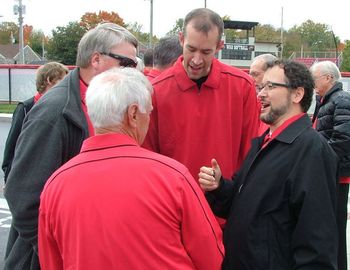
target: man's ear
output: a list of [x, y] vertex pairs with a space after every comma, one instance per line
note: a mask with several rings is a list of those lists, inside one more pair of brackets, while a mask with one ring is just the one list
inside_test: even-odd
[[128, 122], [131, 127], [135, 128], [137, 127], [138, 117], [138, 113], [139, 109], [137, 104], [132, 104], [128, 106], [127, 112]]
[[101, 59], [100, 60], [101, 54], [97, 52], [94, 52], [91, 57], [91, 65], [94, 67], [96, 67], [99, 63]]
[[216, 52], [217, 53], [219, 51], [223, 48], [224, 48], [224, 41], [222, 40], [220, 40], [217, 45]]
[[184, 34], [181, 30], [181, 32], [179, 32], [178, 37], [179, 35], [179, 40], [182, 47], [184, 46]]
[[292, 95], [293, 97], [292, 99], [294, 103], [300, 103], [303, 97], [304, 97], [305, 91], [303, 87], [299, 87], [295, 89]]

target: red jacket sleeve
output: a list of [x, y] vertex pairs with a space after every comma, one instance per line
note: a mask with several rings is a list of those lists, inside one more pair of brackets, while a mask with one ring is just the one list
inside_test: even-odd
[[224, 247], [222, 241], [222, 232], [203, 194], [198, 185], [190, 174], [189, 172], [186, 177], [187, 181], [184, 186], [182, 201], [183, 205], [182, 214], [182, 237], [184, 246], [192, 261], [196, 269], [207, 270], [220, 270], [224, 254]]

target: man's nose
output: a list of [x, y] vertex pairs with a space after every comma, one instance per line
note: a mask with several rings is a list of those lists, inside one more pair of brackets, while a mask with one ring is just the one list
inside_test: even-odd
[[192, 59], [192, 62], [196, 65], [198, 65], [202, 63], [203, 59], [201, 54], [197, 52], [198, 53], [195, 53]]

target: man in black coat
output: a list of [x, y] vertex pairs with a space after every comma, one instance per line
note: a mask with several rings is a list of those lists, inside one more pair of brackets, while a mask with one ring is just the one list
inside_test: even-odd
[[313, 129], [309, 118], [306, 113], [311, 103], [314, 85], [311, 74], [305, 65], [295, 62], [283, 62], [277, 61], [270, 65], [265, 73], [261, 90], [258, 95], [261, 103], [261, 120], [269, 125], [269, 129], [261, 136], [253, 140], [251, 148], [242, 166], [231, 181], [222, 178], [220, 168], [215, 158], [211, 162], [211, 167], [201, 167], [199, 175], [199, 182], [203, 190], [207, 191], [207, 198], [215, 214], [228, 220], [224, 231], [225, 257], [222, 269], [257, 270], [285, 270], [289, 269], [310, 270], [337, 270], [337, 251], [338, 243], [336, 217], [336, 195], [337, 157], [322, 136]]
[[323, 61], [315, 64], [310, 68], [315, 81], [315, 92], [320, 97], [320, 101], [317, 107], [314, 119], [314, 125], [316, 129], [327, 141], [339, 158], [339, 173], [337, 203], [337, 216], [339, 235], [339, 249], [338, 260], [339, 270], [347, 270], [347, 254], [346, 233], [348, 213], [347, 207], [350, 178], [350, 93], [343, 90], [342, 84], [340, 81], [341, 75], [337, 66], [332, 61]]

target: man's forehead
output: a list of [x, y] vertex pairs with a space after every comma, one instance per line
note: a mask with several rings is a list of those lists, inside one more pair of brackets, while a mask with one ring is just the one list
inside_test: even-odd
[[282, 78], [283, 80], [284, 76], [284, 69], [277, 65], [271, 68], [267, 69], [264, 75], [264, 78], [274, 79], [278, 79]]

